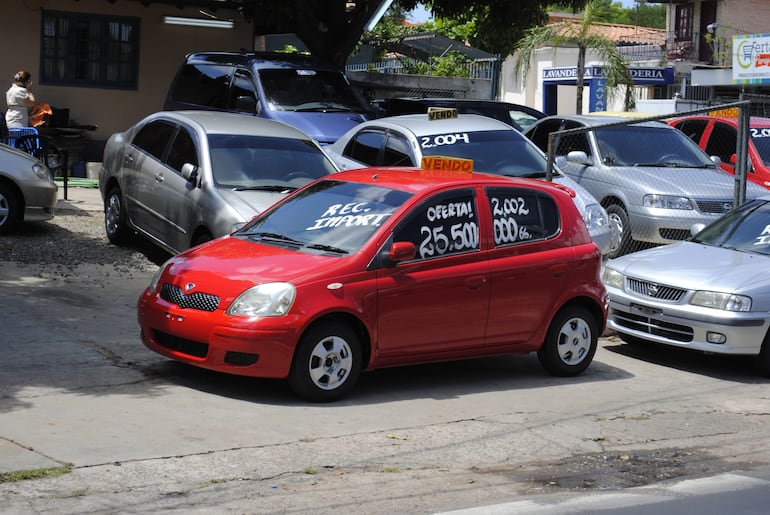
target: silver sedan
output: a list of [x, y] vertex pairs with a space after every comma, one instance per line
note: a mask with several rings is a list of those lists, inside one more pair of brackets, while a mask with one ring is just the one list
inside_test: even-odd
[[42, 162], [26, 153], [4, 144], [0, 144], [0, 233], [8, 231], [21, 222], [28, 221], [46, 221], [54, 218], [54, 210], [57, 200], [57, 186], [50, 171]]
[[647, 341], [712, 353], [755, 356], [761, 372], [770, 376], [770, 273], [770, 197], [764, 197], [745, 204], [711, 224], [689, 240], [641, 251], [611, 260], [604, 267], [603, 280], [610, 296], [608, 327], [618, 332], [623, 341], [634, 343]]
[[316, 178], [337, 172], [337, 168], [315, 141], [301, 131], [280, 122], [232, 113], [204, 111], [155, 112], [126, 131], [112, 135], [106, 144], [100, 178], [100, 189], [105, 206], [105, 230], [112, 243], [124, 243], [135, 231], [170, 252], [176, 253], [209, 240], [228, 234], [285, 195]]

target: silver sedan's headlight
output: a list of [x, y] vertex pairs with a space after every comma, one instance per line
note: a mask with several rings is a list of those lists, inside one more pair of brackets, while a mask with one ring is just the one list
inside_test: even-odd
[[602, 281], [606, 286], [610, 286], [622, 290], [624, 286], [624, 276], [619, 272], [605, 266], [602, 272]]
[[227, 310], [227, 314], [231, 316], [247, 316], [251, 317], [264, 316], [282, 316], [288, 313], [295, 299], [296, 289], [291, 283], [277, 282], [257, 285], [245, 291], [239, 295]]
[[692, 210], [693, 208], [690, 201], [687, 197], [653, 194], [648, 194], [643, 197], [643, 207], [688, 210]]
[[37, 163], [32, 165], [32, 168], [35, 175], [41, 179], [46, 180], [53, 182], [54, 180], [52, 175], [49, 169], [44, 166]]
[[589, 229], [596, 227], [601, 227], [608, 224], [608, 215], [605, 209], [598, 204], [588, 204], [585, 209], [584, 222]]
[[752, 302], [751, 298], [747, 296], [725, 293], [709, 291], [696, 291], [690, 303], [694, 305], [722, 310], [738, 312], [745, 312], [750, 311]]

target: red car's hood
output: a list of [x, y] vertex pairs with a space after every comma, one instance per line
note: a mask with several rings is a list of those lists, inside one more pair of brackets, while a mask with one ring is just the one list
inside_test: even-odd
[[297, 283], [301, 280], [312, 280], [313, 276], [322, 273], [328, 276], [330, 267], [341, 266], [350, 260], [344, 257], [311, 253], [262, 244], [228, 236], [191, 249], [180, 254], [172, 259], [166, 273], [172, 274], [173, 278], [165, 276], [162, 281], [171, 281], [182, 287], [189, 283], [194, 284], [195, 291], [204, 291], [222, 296], [239, 293], [255, 284], [277, 281]]

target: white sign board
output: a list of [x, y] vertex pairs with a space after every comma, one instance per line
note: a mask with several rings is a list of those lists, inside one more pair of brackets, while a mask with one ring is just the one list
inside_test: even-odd
[[732, 76], [734, 84], [770, 84], [770, 34], [757, 34], [753, 35], [738, 35], [732, 37]]

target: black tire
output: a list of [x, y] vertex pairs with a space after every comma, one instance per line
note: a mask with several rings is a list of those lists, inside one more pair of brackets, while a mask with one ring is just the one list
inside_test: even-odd
[[19, 202], [13, 190], [8, 186], [4, 184], [0, 184], [0, 233], [4, 233], [16, 226], [19, 220], [18, 209]]
[[125, 206], [120, 189], [114, 185], [109, 191], [105, 199], [104, 205], [105, 221], [105, 229], [108, 240], [112, 243], [118, 245], [127, 243], [131, 236], [131, 232], [126, 223], [126, 213]]
[[609, 218], [609, 222], [614, 228], [617, 233], [617, 240], [613, 241], [607, 257], [611, 259], [629, 252], [633, 243], [628, 215], [625, 209], [620, 204], [611, 204], [605, 208]]
[[307, 331], [300, 340], [297, 347], [289, 376], [289, 384], [300, 397], [313, 402], [327, 402], [340, 399], [351, 390], [358, 378], [361, 367], [360, 339], [350, 327], [339, 323], [321, 323]]
[[204, 230], [196, 235], [191, 242], [191, 248], [207, 242], [213, 240], [212, 236], [209, 232]]
[[556, 315], [550, 325], [543, 345], [537, 353], [539, 361], [545, 370], [554, 376], [574, 376], [583, 372], [590, 364], [595, 354], [598, 343], [598, 324], [594, 316], [585, 308], [578, 306], [567, 306]]

